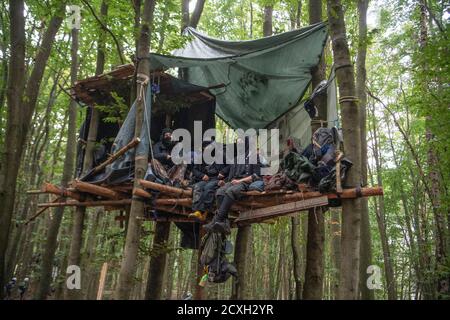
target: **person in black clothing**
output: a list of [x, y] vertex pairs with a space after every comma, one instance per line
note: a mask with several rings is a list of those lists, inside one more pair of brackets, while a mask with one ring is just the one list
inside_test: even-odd
[[18, 289], [20, 296], [20, 300], [24, 300], [24, 298], [29, 286], [29, 279], [27, 276], [19, 285]]
[[[227, 165], [214, 163], [210, 164], [201, 163], [203, 164], [194, 164], [192, 171], [192, 181], [194, 182], [193, 191], [193, 201], [192, 208], [194, 212], [188, 216], [193, 217], [203, 221], [206, 219], [207, 215], [212, 209], [214, 202], [214, 195], [220, 181], [225, 178]], [[210, 142], [204, 142], [202, 146], [203, 151]]]
[[172, 130], [168, 128], [163, 129], [161, 134], [160, 139], [155, 145], [154, 143], [153, 150], [154, 158], [162, 164], [167, 172], [174, 164], [171, 158], [171, 152], [174, 146], [172, 139]]
[[242, 196], [242, 192], [247, 191], [251, 183], [262, 179], [260, 171], [261, 167], [259, 163], [253, 164], [249, 163], [250, 156], [249, 139], [245, 138], [245, 163], [241, 164], [237, 163], [237, 159], [235, 159], [235, 163], [230, 166], [226, 183], [222, 180], [221, 187], [216, 191], [216, 196], [218, 212], [212, 221], [203, 227], [208, 231], [217, 232], [226, 234], [230, 234], [230, 226], [228, 218], [228, 212], [235, 201], [238, 201]]
[[13, 290], [16, 285], [17, 279], [18, 278], [13, 277], [6, 285], [5, 287], [6, 291], [6, 297], [5, 299], [7, 300], [11, 299], [12, 293]]

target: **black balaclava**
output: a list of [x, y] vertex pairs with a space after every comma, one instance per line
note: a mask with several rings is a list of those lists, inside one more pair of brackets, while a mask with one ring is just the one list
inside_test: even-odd
[[169, 147], [172, 143], [171, 139], [167, 139], [164, 137], [166, 133], [172, 133], [172, 130], [169, 128], [164, 128], [161, 133], [160, 140], [165, 146]]

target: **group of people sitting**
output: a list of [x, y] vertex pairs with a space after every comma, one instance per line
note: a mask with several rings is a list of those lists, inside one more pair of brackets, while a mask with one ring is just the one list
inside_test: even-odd
[[[257, 156], [258, 161], [255, 163], [250, 163], [250, 140], [245, 138], [245, 149], [244, 161], [237, 161], [237, 156], [232, 164], [212, 163], [207, 165], [204, 161], [200, 164], [188, 164], [187, 169], [193, 191], [192, 213], [189, 216], [197, 219], [202, 222], [206, 220], [208, 214], [214, 212], [214, 205], [218, 209], [211, 222], [204, 225], [205, 230], [209, 232], [215, 232], [225, 234], [230, 234], [230, 226], [228, 214], [233, 204], [237, 201], [241, 199], [243, 192], [250, 190], [261, 190], [263, 181], [261, 175], [261, 158]], [[174, 165], [171, 158], [172, 149], [175, 143], [172, 140], [172, 131], [169, 129], [163, 129], [160, 140], [153, 147], [153, 157], [162, 164], [165, 170], [169, 171]], [[207, 146], [210, 142], [204, 142], [202, 145], [202, 153]]]

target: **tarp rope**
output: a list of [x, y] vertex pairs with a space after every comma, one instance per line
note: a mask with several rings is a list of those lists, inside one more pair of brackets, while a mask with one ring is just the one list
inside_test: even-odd
[[[148, 112], [146, 96], [144, 88], [148, 85], [149, 81], [149, 77], [146, 75], [138, 72], [137, 77], [137, 82], [140, 86], [138, 98], [138, 101], [143, 101], [144, 109], [144, 120], [149, 143], [149, 147], [151, 158], [152, 159], [154, 159], [153, 149], [152, 147], [150, 129], [150, 120], [148, 119], [149, 115]], [[151, 98], [149, 103], [151, 104]], [[150, 94], [151, 96], [151, 92], [150, 90]]]

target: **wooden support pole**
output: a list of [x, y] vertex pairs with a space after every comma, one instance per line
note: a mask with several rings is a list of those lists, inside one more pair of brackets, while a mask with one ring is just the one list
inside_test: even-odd
[[[195, 287], [194, 296], [194, 300], [203, 300], [204, 298], [204, 287], [200, 285], [199, 284], [204, 273], [203, 267], [202, 266], [200, 262], [201, 254], [201, 250], [198, 250], [196, 265], [197, 265], [196, 276], [197, 279]], [[200, 228], [199, 233], [199, 239], [201, 240], [205, 234], [205, 230], [202, 228]]]
[[148, 199], [151, 199], [152, 197], [152, 195], [148, 192], [140, 188], [134, 188], [132, 192], [133, 196], [136, 196]]
[[38, 207], [51, 207], [72, 206], [83, 206], [88, 207], [109, 206], [123, 206], [131, 204], [131, 199], [122, 199], [120, 200], [109, 200], [89, 201], [85, 201], [83, 202], [71, 200], [64, 202], [50, 203], [46, 203], [38, 204]]
[[27, 194], [36, 195], [47, 193], [43, 191], [38, 189], [39, 190], [29, 190], [26, 192]]
[[72, 186], [76, 189], [82, 192], [89, 193], [110, 199], [117, 199], [121, 198], [119, 193], [108, 188], [103, 187], [88, 183], [77, 180], [72, 181]]
[[[165, 198], [161, 199], [157, 199], [154, 201], [154, 205], [159, 206], [157, 205], [166, 206], [178, 206], [176, 205], [187, 207], [191, 207], [192, 203], [192, 199], [190, 198], [170, 199], [172, 198]], [[152, 195], [148, 192], [142, 189], [138, 188], [134, 188], [133, 191], [133, 195], [136, 196], [142, 197], [147, 199], [151, 199]]]
[[108, 158], [108, 159], [93, 169], [92, 173], [97, 173], [104, 169], [106, 166], [110, 164], [123, 155], [129, 150], [135, 147], [140, 143], [140, 139], [137, 137], [132, 140], [126, 145], [119, 150]]
[[317, 191], [315, 192], [297, 192], [290, 194], [269, 195], [254, 197], [256, 196], [250, 196], [248, 199], [254, 202], [259, 202], [266, 205], [269, 204], [278, 204], [308, 199], [318, 197], [325, 195], [330, 199], [338, 199], [336, 198], [349, 199], [361, 197], [378, 196], [383, 195], [383, 191], [382, 187], [378, 187], [356, 188], [343, 189], [342, 193], [338, 195], [339, 194], [333, 193], [323, 194]]
[[[191, 208], [192, 204], [192, 199], [190, 198], [173, 199], [169, 198], [162, 199], [156, 199], [155, 202], [156, 205], [178, 205], [186, 207]], [[239, 211], [244, 210], [248, 210], [248, 207], [253, 207], [258, 208], [264, 206], [264, 204], [259, 203], [255, 201], [251, 202], [242, 201], [233, 205], [232, 210]], [[149, 199], [153, 196], [148, 192], [144, 190], [136, 187], [133, 191], [133, 195]]]
[[336, 175], [336, 192], [339, 194], [341, 194], [343, 190], [342, 188], [341, 177], [341, 160], [343, 157], [343, 153], [338, 150], [336, 152], [336, 169], [335, 167]]
[[100, 274], [98, 290], [97, 295], [97, 300], [102, 300], [105, 283], [108, 266], [108, 263], [106, 262], [104, 263], [103, 263]]
[[49, 193], [54, 194], [59, 196], [68, 197], [72, 198], [76, 200], [81, 200], [81, 196], [79, 193], [72, 191], [69, 189], [62, 188], [53, 184], [49, 183], [44, 183], [41, 188], [41, 190], [45, 193]]
[[149, 181], [141, 179], [137, 182], [144, 188], [148, 188], [157, 191], [159, 191], [165, 194], [170, 194], [178, 196], [184, 196], [191, 197], [192, 195], [192, 189], [185, 190], [185, 189], [178, 188], [165, 185], [156, 183]]

